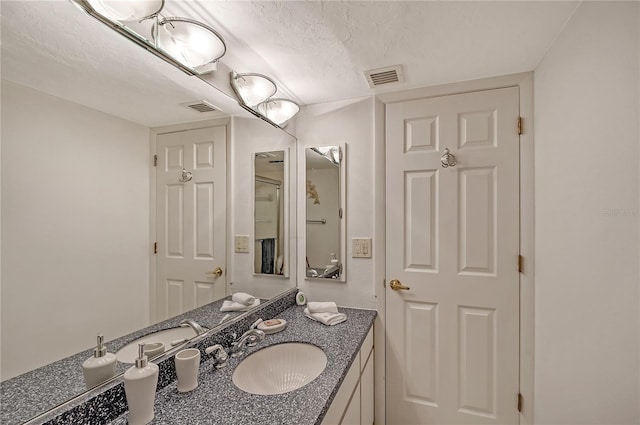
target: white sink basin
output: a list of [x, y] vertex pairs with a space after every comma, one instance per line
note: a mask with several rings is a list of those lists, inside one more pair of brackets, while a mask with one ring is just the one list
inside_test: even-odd
[[149, 357], [154, 357], [173, 348], [172, 343], [176, 343], [175, 347], [183, 344], [187, 340], [197, 336], [196, 332], [190, 327], [178, 327], [156, 332], [140, 338], [131, 342], [116, 352], [117, 360], [124, 363], [134, 363], [138, 355], [138, 344], [144, 342], [148, 344], [153, 344], [160, 343], [164, 344], [164, 349], [160, 349], [154, 355]]
[[319, 376], [326, 367], [327, 363], [327, 358], [323, 350], [311, 344], [299, 343], [284, 343], [267, 347], [252, 354], [242, 361], [235, 369], [232, 378], [235, 385], [240, 389], [249, 393], [263, 395], [272, 395], [286, 393], [297, 389], [309, 383]]

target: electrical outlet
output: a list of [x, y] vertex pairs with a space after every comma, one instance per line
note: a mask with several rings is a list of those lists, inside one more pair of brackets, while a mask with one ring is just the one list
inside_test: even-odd
[[235, 238], [235, 252], [238, 253], [248, 253], [250, 252], [249, 247], [249, 241], [250, 237], [248, 236], [240, 235], [236, 235]]
[[372, 258], [371, 247], [371, 238], [352, 238], [352, 258]]

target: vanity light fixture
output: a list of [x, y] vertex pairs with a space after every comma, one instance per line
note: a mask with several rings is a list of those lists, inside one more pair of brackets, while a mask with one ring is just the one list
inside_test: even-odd
[[299, 112], [300, 106], [296, 103], [290, 100], [281, 98], [273, 98], [256, 105], [256, 110], [262, 115], [279, 126], [284, 127], [289, 120]]
[[253, 108], [260, 103], [264, 102], [275, 94], [277, 90], [275, 82], [268, 77], [264, 75], [256, 73], [250, 73], [238, 74], [232, 71], [231, 79], [231, 83], [234, 90], [238, 96], [245, 105]]
[[164, 51], [184, 65], [194, 69], [216, 62], [226, 53], [226, 45], [221, 35], [208, 25], [187, 18], [173, 17], [166, 17], [154, 23], [152, 36], [158, 48]]
[[268, 77], [257, 73], [248, 73], [240, 74], [233, 71], [230, 74], [230, 84], [238, 99], [239, 104], [246, 110], [250, 112], [254, 115], [281, 129], [285, 127], [290, 119], [299, 112], [300, 106], [296, 103], [288, 99], [280, 98], [271, 98], [277, 91], [277, 87], [274, 81]]
[[341, 159], [341, 152], [340, 147], [336, 146], [326, 146], [324, 147], [314, 147], [310, 148], [310, 149], [326, 159], [334, 165], [339, 166]]
[[[190, 75], [199, 75], [208, 73], [215, 70], [217, 62], [226, 52], [226, 45], [221, 35], [208, 25], [188, 18], [174, 17], [164, 17], [160, 15], [164, 4], [164, 0], [70, 0], [85, 12], [118, 33], [146, 50]], [[150, 26], [151, 37], [140, 32], [146, 32]]]
[[164, 0], [131, 0], [127, 1], [119, 0], [87, 0], [88, 3], [100, 14], [114, 21], [119, 21], [123, 22], [132, 21], [142, 21], [156, 16], [164, 8]]

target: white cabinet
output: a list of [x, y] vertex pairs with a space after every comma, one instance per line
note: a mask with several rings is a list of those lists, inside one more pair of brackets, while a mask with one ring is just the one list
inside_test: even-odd
[[361, 395], [361, 425], [370, 425], [374, 424], [374, 354], [372, 349], [363, 371], [360, 379]]
[[346, 425], [361, 425], [360, 399], [360, 383], [358, 383], [353, 394], [349, 404], [345, 412], [342, 420], [339, 424]]
[[360, 350], [348, 372], [321, 425], [372, 425], [374, 418], [374, 384], [373, 365], [374, 361], [373, 342], [373, 327], [369, 332]]

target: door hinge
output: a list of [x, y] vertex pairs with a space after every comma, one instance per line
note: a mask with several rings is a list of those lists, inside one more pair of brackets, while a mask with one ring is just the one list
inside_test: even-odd
[[154, 154], [153, 161], [154, 166], [157, 166], [158, 162], [158, 157], [159, 156], [155, 155]]
[[517, 133], [518, 135], [522, 135], [523, 133], [522, 121], [522, 117], [518, 117], [517, 120]]
[[523, 398], [521, 393], [518, 393], [517, 400], [517, 410], [520, 412], [522, 412], [523, 402]]
[[517, 266], [519, 274], [523, 272], [524, 264], [524, 258], [522, 255], [518, 255]]
[[157, 242], [154, 242], [153, 247], [153, 253], [156, 254], [157, 254], [158, 250], [158, 246]]

